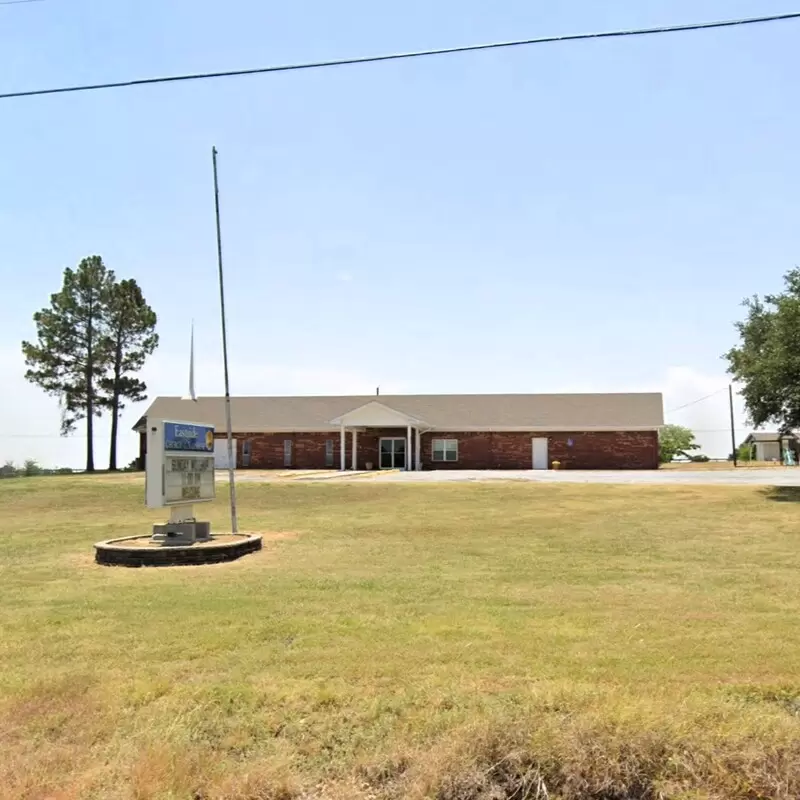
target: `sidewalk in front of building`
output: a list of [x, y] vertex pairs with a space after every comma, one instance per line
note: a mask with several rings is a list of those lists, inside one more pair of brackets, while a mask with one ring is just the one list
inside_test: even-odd
[[675, 485], [740, 485], [763, 486], [800, 486], [800, 468], [787, 468], [751, 469], [746, 468], [715, 470], [590, 471], [458, 470], [440, 470], [409, 472], [395, 470], [342, 472], [332, 470], [316, 471], [237, 471], [237, 481], [261, 483], [276, 482], [388, 482], [411, 483], [519, 481], [532, 483]]
[[452, 482], [523, 481], [545, 483], [638, 484], [667, 485], [742, 485], [765, 486], [800, 486], [800, 468], [786, 468], [752, 469], [737, 469], [708, 471], [670, 470], [635, 471], [549, 471], [449, 470], [414, 472], [374, 473], [378, 482]]

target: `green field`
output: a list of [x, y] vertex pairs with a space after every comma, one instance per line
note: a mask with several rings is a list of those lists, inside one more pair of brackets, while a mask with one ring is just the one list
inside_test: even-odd
[[[93, 541], [145, 532], [158, 515], [142, 510], [142, 481], [126, 476], [0, 480], [0, 798], [239, 800], [307, 798], [573, 799], [618, 800], [629, 798], [796, 798], [800, 796], [800, 509], [796, 492], [750, 488], [493, 484], [383, 485], [371, 481], [349, 484], [248, 484], [240, 487], [242, 529], [265, 532], [265, 550], [226, 566], [139, 570], [95, 566]], [[210, 510], [218, 528], [226, 525], [225, 497]]]

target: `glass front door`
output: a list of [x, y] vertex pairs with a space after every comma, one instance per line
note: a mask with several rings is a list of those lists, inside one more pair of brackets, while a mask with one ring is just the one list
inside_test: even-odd
[[380, 441], [380, 469], [403, 469], [406, 465], [406, 440], [403, 438], [382, 438]]

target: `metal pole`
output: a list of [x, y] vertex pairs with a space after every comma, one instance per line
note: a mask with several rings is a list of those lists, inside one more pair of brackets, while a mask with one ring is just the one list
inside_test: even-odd
[[732, 451], [734, 468], [738, 466], [738, 458], [736, 442], [733, 396], [732, 384], [729, 384], [729, 391], [730, 415]]
[[224, 373], [225, 403], [227, 431], [228, 469], [229, 476], [230, 506], [232, 533], [238, 533], [238, 526], [234, 466], [234, 454], [228, 362], [227, 340], [224, 289], [222, 248], [217, 160], [217, 148], [213, 147], [212, 152], [214, 179], [217, 243], [221, 317]]

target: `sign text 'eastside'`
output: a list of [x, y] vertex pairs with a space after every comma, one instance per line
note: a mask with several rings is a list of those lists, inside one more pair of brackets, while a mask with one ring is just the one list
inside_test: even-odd
[[181, 451], [211, 453], [214, 449], [214, 428], [210, 426], [171, 422], [164, 422], [164, 451]]

